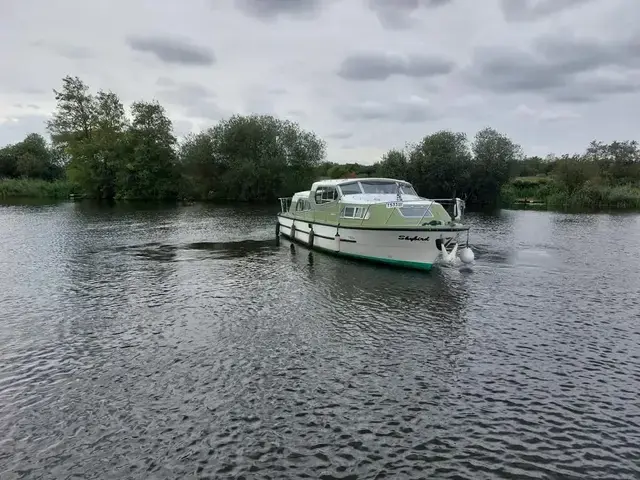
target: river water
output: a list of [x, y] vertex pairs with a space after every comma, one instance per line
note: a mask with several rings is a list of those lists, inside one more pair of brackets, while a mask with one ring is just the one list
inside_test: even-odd
[[354, 479], [409, 478], [640, 479], [640, 214], [570, 214], [524, 211], [468, 215], [477, 262], [471, 270], [443, 267], [428, 273], [389, 269], [310, 252], [274, 241], [274, 208], [218, 207], [99, 207], [81, 202], [52, 205], [13, 205], [0, 207], [0, 478], [291, 478]]

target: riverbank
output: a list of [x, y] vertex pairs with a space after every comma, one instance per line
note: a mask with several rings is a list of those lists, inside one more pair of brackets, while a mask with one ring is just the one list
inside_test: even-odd
[[0, 182], [0, 198], [6, 199], [11, 198], [55, 199], [62, 199], [67, 198], [75, 192], [73, 186], [69, 181], [62, 179], [60, 180], [48, 181], [37, 179], [2, 179]]
[[[640, 188], [631, 186], [612, 186], [587, 182], [582, 187], [571, 192], [565, 187], [555, 182], [552, 177], [521, 177], [513, 179], [503, 186], [501, 192], [501, 202], [503, 207], [515, 207], [522, 206], [540, 208], [618, 209], [640, 209]], [[67, 199], [78, 192], [72, 183], [65, 179], [50, 181], [35, 179], [1, 179], [0, 184], [0, 199], [50, 199], [54, 200]], [[182, 199], [177, 201], [189, 204], [197, 202], [224, 204], [246, 203], [246, 202], [193, 200]]]
[[557, 182], [550, 176], [542, 176], [538, 177], [521, 177], [513, 179], [503, 186], [501, 192], [501, 197], [503, 206], [526, 205], [560, 208], [619, 209], [640, 209], [640, 188], [629, 185], [614, 186], [590, 181], [585, 182], [581, 187], [571, 191]]

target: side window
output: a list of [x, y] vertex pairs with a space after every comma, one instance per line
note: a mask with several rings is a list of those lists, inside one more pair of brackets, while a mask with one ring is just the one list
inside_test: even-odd
[[311, 210], [311, 205], [309, 201], [310, 200], [303, 199], [299, 199], [296, 205], [296, 212], [300, 212], [307, 211]]
[[326, 189], [326, 195], [323, 195], [323, 200], [326, 204], [327, 203], [334, 201], [338, 199], [337, 189], [332, 187], [330, 187]]
[[316, 204], [320, 204], [329, 203], [334, 201], [338, 199], [337, 189], [333, 187], [321, 187], [316, 190], [315, 196], [315, 200]]
[[343, 208], [341, 215], [342, 218], [359, 219], [365, 218], [367, 212], [367, 208], [363, 206], [356, 207], [352, 206], [348, 206]]

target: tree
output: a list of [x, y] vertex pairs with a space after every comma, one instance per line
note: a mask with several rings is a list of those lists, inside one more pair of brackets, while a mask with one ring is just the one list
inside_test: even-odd
[[91, 138], [95, 121], [95, 98], [89, 92], [89, 87], [77, 77], [65, 76], [62, 81], [62, 90], [58, 91], [54, 89], [54, 93], [57, 104], [57, 110], [47, 123], [47, 127], [54, 143], [61, 143], [72, 149], [76, 143]]
[[506, 136], [491, 128], [484, 128], [477, 133], [472, 146], [473, 156], [473, 167], [471, 172], [473, 180], [470, 190], [470, 199], [486, 202], [493, 202], [498, 199], [501, 188], [510, 178], [510, 166], [523, 158], [521, 147], [513, 142]]
[[179, 158], [182, 174], [180, 190], [183, 196], [189, 198], [210, 199], [215, 197], [215, 191], [220, 180], [226, 169], [221, 163], [215, 151], [211, 131], [194, 134], [189, 134], [181, 145], [179, 151]]
[[61, 177], [63, 172], [61, 167], [55, 161], [54, 151], [48, 144], [45, 138], [41, 135], [37, 133], [31, 133], [26, 136], [24, 140], [15, 144], [7, 146], [0, 150], [0, 177], [6, 177], [13, 178], [18, 177], [31, 178], [35, 178], [47, 180], [53, 180]]
[[621, 184], [633, 182], [640, 180], [640, 150], [637, 141], [615, 141], [609, 144], [601, 143], [603, 142], [592, 141], [586, 151], [584, 156], [588, 160], [594, 163], [598, 166], [601, 175], [611, 182]]
[[413, 148], [409, 155], [409, 179], [420, 194], [434, 198], [450, 198], [454, 195], [461, 195], [468, 187], [472, 159], [465, 134], [443, 130], [427, 136]]
[[[208, 198], [223, 200], [269, 200], [275, 197], [291, 195], [297, 190], [308, 188], [325, 153], [325, 144], [314, 133], [302, 130], [298, 124], [266, 115], [253, 115], [247, 116], [233, 115], [202, 134], [189, 137], [181, 147], [180, 161], [186, 171], [184, 183], [193, 191], [206, 191]], [[202, 188], [196, 188], [195, 175], [204, 172], [212, 175], [202, 181]]]
[[5, 178], [13, 178], [17, 176], [17, 159], [15, 153], [14, 145], [8, 145], [0, 149], [0, 179]]
[[16, 159], [16, 175], [31, 178], [45, 178], [50, 177], [51, 163], [51, 155], [46, 141], [42, 135], [36, 133], [28, 134], [23, 141], [15, 145]]
[[58, 107], [47, 124], [52, 144], [39, 134], [30, 134], [23, 141], [0, 148], [0, 178], [39, 178], [49, 180], [65, 176], [80, 190], [95, 198], [151, 199], [183, 197], [214, 200], [270, 201], [279, 196], [286, 196], [303, 189], [319, 178], [344, 178], [379, 176], [407, 179], [424, 195], [436, 198], [457, 195], [478, 203], [495, 202], [509, 179], [518, 176], [549, 176], [543, 179], [532, 179], [509, 183], [508, 188], [534, 189], [541, 199], [553, 190], [566, 197], [575, 196], [579, 202], [603, 193], [608, 187], [618, 195], [640, 186], [640, 145], [635, 141], [591, 142], [584, 154], [524, 158], [520, 146], [490, 127], [478, 131], [470, 146], [464, 133], [442, 130], [426, 136], [418, 143], [389, 151], [374, 165], [346, 164], [325, 161], [326, 144], [312, 132], [302, 129], [298, 124], [268, 115], [234, 115], [201, 133], [188, 135], [179, 145], [173, 133], [171, 120], [159, 102], [133, 102], [130, 119], [118, 94], [100, 89], [95, 95], [79, 77], [66, 76], [62, 80], [62, 89], [53, 91]]
[[554, 174], [560, 185], [564, 186], [570, 195], [574, 193], [584, 186], [590, 179], [594, 179], [598, 174], [598, 165], [584, 156], [576, 155], [563, 155], [556, 161], [554, 169]]
[[405, 179], [409, 178], [409, 163], [405, 151], [393, 149], [383, 155], [381, 162], [377, 165], [377, 172], [379, 176], [390, 178]]
[[95, 97], [89, 91], [89, 87], [77, 77], [66, 76], [63, 80], [62, 91], [54, 91], [57, 104], [57, 109], [48, 125], [54, 145], [65, 156], [69, 156], [68, 173], [70, 180], [79, 185], [85, 193], [98, 198], [113, 198], [116, 194], [116, 178], [119, 160], [124, 154], [124, 133], [128, 123], [123, 106], [117, 95], [109, 91], [99, 91]]
[[[175, 197], [178, 193], [176, 169], [176, 157], [174, 149], [176, 139], [172, 132], [172, 123], [166, 114], [165, 110], [157, 101], [147, 102], [133, 102], [132, 109], [132, 119], [131, 126], [126, 136], [125, 153], [122, 157], [117, 170], [116, 197], [126, 199], [158, 199]], [[123, 125], [118, 121], [116, 125]]]
[[349, 174], [350, 174], [352, 170], [350, 166], [345, 164], [336, 164], [331, 166], [327, 172], [328, 176], [332, 179], [336, 179], [345, 178]]

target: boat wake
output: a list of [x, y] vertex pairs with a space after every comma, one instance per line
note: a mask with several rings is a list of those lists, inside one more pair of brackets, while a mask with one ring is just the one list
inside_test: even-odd
[[[277, 251], [278, 246], [273, 239], [267, 240], [246, 240], [215, 242], [194, 242], [182, 244], [166, 244], [158, 242], [152, 242], [135, 245], [120, 246], [115, 248], [116, 251], [128, 253], [133, 256], [143, 259], [167, 262], [194, 260], [205, 258], [214, 259], [233, 259], [252, 256], [259, 256], [273, 254]], [[192, 257], [189, 252], [195, 253], [197, 258]]]

